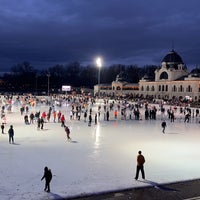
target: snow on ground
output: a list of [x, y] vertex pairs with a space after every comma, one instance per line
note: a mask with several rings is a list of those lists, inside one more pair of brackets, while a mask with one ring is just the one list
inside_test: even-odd
[[[141, 150], [146, 160], [145, 167], [146, 179], [159, 184], [198, 178], [200, 173], [200, 155], [199, 146], [200, 140], [199, 123], [192, 122], [188, 124], [178, 120], [174, 123], [167, 121], [166, 135], [161, 132], [161, 120], [122, 120], [119, 118], [115, 121], [112, 113], [108, 122], [101, 119], [99, 123], [90, 127], [83, 120], [83, 116], [81, 116], [81, 121], [73, 120], [69, 121], [69, 113], [70, 107], [63, 106], [62, 111], [67, 119], [67, 123], [71, 128], [71, 132], [72, 142], [67, 142], [64, 130], [59, 123], [45, 123], [44, 130], [37, 130], [36, 124], [32, 125], [25, 125], [19, 111], [19, 107], [14, 107], [11, 113], [7, 113], [7, 123], [5, 129], [6, 133], [11, 123], [15, 131], [15, 144], [8, 144], [8, 134], [1, 134], [0, 137], [0, 199], [9, 200], [37, 200], [54, 199], [101, 192], [136, 187], [146, 186], [148, 183], [134, 180], [136, 165], [137, 150]], [[40, 180], [43, 174], [43, 170], [46, 165], [52, 170], [53, 176], [51, 184], [51, 193], [44, 192], [44, 181]], [[47, 106], [34, 107], [34, 110], [49, 111]]]

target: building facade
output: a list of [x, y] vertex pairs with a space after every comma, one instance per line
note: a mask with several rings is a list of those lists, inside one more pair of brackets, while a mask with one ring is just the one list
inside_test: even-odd
[[163, 59], [161, 63], [161, 67], [155, 70], [155, 79], [151, 80], [148, 76], [143, 77], [139, 82], [139, 90], [140, 96], [146, 98], [151, 97], [155, 99], [175, 99], [182, 100], [186, 98], [189, 98], [195, 101], [200, 100], [200, 70], [196, 69], [192, 70], [189, 74], [187, 67], [178, 53], [173, 50], [171, 50]]
[[172, 49], [161, 61], [161, 66], [155, 70], [155, 78], [150, 77], [146, 75], [137, 83], [129, 83], [124, 79], [123, 74], [119, 74], [114, 81], [110, 84], [102, 84], [94, 86], [94, 94], [98, 93], [98, 87], [100, 90], [100, 95], [119, 96], [130, 95], [130, 94], [134, 97], [148, 98], [157, 99], [164, 99], [169, 100], [173, 99], [182, 100], [186, 98], [195, 101], [200, 101], [200, 69], [193, 69], [190, 73], [188, 70], [181, 57], [177, 52]]

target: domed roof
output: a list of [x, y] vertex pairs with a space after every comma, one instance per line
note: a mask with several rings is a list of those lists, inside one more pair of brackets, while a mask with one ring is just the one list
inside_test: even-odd
[[190, 76], [193, 77], [200, 77], [200, 69], [198, 68], [193, 69], [190, 73]]
[[182, 60], [182, 59], [178, 53], [173, 50], [172, 50], [163, 58], [162, 62], [170, 63], [179, 64], [184, 64]]
[[190, 74], [200, 74], [200, 69], [198, 68], [194, 68], [196, 69], [191, 70]]

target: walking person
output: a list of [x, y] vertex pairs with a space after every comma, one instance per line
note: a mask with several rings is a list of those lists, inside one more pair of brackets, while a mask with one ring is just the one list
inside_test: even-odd
[[1, 126], [2, 134], [4, 134], [4, 129], [5, 127], [3, 122]]
[[97, 113], [95, 113], [95, 125], [97, 125]]
[[45, 167], [44, 170], [44, 174], [42, 178], [41, 177], [41, 182], [44, 178], [45, 180], [45, 186], [44, 191], [49, 192], [50, 192], [50, 183], [52, 179], [52, 174], [51, 169], [48, 169], [48, 167]]
[[8, 130], [9, 138], [9, 142], [11, 145], [11, 142], [14, 143], [14, 132], [13, 125], [10, 125], [10, 129]]
[[162, 128], [163, 128], [162, 132], [165, 133], [165, 129], [167, 125], [165, 121], [164, 120], [161, 124]]
[[41, 130], [43, 130], [44, 126], [44, 120], [42, 116], [40, 119]]
[[37, 121], [37, 130], [40, 130], [41, 122], [40, 118], [38, 118]]
[[92, 116], [90, 112], [89, 117], [88, 126], [91, 126], [92, 118]]
[[142, 174], [142, 178], [145, 179], [144, 166], [145, 160], [144, 156], [143, 156], [141, 151], [138, 152], [137, 160], [137, 164], [136, 173], [135, 180], [137, 180], [139, 176], [139, 172], [140, 170]]
[[67, 139], [68, 141], [71, 140], [70, 135], [70, 131], [69, 126], [68, 128], [65, 124], [64, 127], [64, 128], [67, 135]]
[[61, 119], [61, 127], [64, 127], [65, 121], [65, 117], [66, 116], [62, 115], [60, 121]]

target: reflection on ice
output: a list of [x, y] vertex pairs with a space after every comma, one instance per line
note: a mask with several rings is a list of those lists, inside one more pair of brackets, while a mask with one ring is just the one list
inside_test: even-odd
[[95, 134], [95, 138], [94, 149], [98, 149], [100, 144], [100, 125], [98, 124], [96, 125]]

